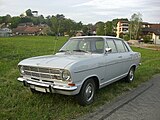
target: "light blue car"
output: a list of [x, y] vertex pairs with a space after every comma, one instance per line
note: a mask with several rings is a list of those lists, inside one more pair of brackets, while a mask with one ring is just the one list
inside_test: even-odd
[[22, 61], [18, 64], [20, 71], [21, 76], [17, 80], [23, 82], [24, 86], [30, 87], [30, 88], [33, 93], [37, 92], [53, 93], [57, 93], [67, 95], [75, 95], [79, 104], [84, 106], [90, 104], [94, 101], [95, 91], [123, 78], [128, 82], [132, 82], [134, 78], [134, 73], [136, 69], [140, 63], [141, 55], [137, 52], [133, 52], [127, 43], [122, 39], [114, 37], [106, 36], [82, 36], [78, 37], [73, 37], [68, 40], [65, 44], [59, 51], [59, 52], [54, 55], [41, 56], [37, 57], [29, 58]]

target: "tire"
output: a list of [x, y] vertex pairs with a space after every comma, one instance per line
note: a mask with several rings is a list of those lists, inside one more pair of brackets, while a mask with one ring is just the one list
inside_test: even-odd
[[134, 74], [135, 70], [133, 66], [129, 71], [127, 76], [126, 77], [125, 81], [129, 83], [131, 83], [134, 79]]
[[85, 81], [80, 91], [80, 92], [76, 97], [79, 105], [84, 106], [91, 104], [94, 100], [95, 93], [96, 87], [95, 83], [93, 79], [87, 79], [89, 80]]

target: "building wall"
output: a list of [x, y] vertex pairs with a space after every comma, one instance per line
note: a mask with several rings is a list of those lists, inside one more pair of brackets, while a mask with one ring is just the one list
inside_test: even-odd
[[128, 33], [128, 28], [129, 30], [128, 23], [127, 21], [119, 21], [117, 24], [117, 33], [116, 31], [117, 36], [115, 37], [119, 37], [121, 33], [123, 34]]
[[160, 35], [155, 35], [153, 32], [152, 37], [154, 44], [160, 44]]
[[4, 33], [0, 32], [0, 37], [9, 37], [11, 35], [8, 33]]

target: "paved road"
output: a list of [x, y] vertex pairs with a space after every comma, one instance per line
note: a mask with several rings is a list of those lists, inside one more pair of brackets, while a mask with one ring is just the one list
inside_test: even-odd
[[156, 75], [149, 81], [143, 84], [134, 90], [125, 95], [122, 96], [113, 102], [114, 103], [107, 104], [103, 106], [95, 112], [81, 118], [79, 119], [84, 120], [160, 120], [160, 75]]

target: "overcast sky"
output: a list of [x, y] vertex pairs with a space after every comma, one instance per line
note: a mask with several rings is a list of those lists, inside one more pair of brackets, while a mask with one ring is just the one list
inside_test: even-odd
[[126, 18], [130, 19], [132, 14], [140, 12], [143, 15], [142, 18], [144, 22], [159, 23], [160, 23], [160, 0], [0, 0], [0, 16], [7, 15], [5, 14], [9, 14], [12, 16], [18, 16], [25, 11], [30, 8], [32, 11], [37, 10], [39, 13], [39, 15], [43, 15], [46, 17], [48, 15], [64, 14], [65, 17], [76, 21], [77, 22], [82, 21], [82, 23], [86, 24], [90, 23], [94, 24], [99, 21], [103, 21], [104, 22], [117, 18]]

